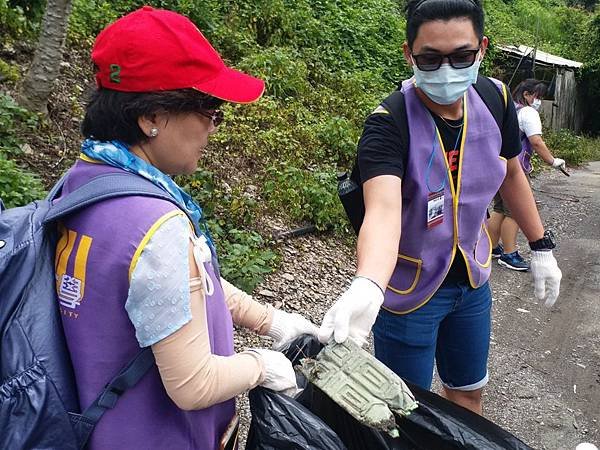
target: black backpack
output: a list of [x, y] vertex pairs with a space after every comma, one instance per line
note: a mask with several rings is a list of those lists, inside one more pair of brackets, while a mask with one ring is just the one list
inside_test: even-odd
[[91, 204], [110, 198], [132, 195], [150, 196], [174, 202], [170, 195], [143, 177], [123, 172], [97, 176], [56, 203], [51, 203], [60, 190], [64, 177], [52, 190], [47, 198], [18, 208], [5, 209], [0, 202], [0, 449], [51, 449], [72, 450], [84, 448], [91, 433], [105, 411], [114, 407], [120, 395], [133, 386], [155, 363], [151, 348], [144, 348], [111, 380], [90, 407], [80, 413], [76, 385], [62, 327], [55, 287], [54, 257], [58, 235], [56, 221]]
[[[363, 221], [365, 212], [363, 192], [358, 163], [358, 154], [353, 167], [349, 176], [345, 174], [340, 182], [339, 196], [347, 216], [354, 230], [358, 234]], [[480, 75], [474, 85], [475, 89], [492, 114], [499, 129], [502, 130], [507, 109], [508, 94], [503, 84], [502, 92], [493, 81], [486, 77]], [[387, 97], [382, 103], [391, 115], [405, 143], [409, 146], [409, 134], [406, 107], [403, 94], [400, 90], [401, 84], [397, 90]]]

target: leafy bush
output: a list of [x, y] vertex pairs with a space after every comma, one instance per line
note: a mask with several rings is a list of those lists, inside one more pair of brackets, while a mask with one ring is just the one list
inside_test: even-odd
[[0, 0], [0, 35], [7, 38], [10, 36], [15, 39], [33, 35], [37, 31], [45, 6], [45, 1], [41, 0]]
[[17, 105], [11, 96], [0, 94], [0, 198], [7, 207], [21, 206], [33, 200], [43, 197], [45, 193], [41, 182], [37, 176], [19, 167], [15, 161], [6, 158], [22, 153], [20, 146], [22, 142], [19, 136], [36, 128], [38, 123], [38, 116]]
[[264, 190], [268, 205], [273, 210], [282, 212], [295, 221], [308, 221], [314, 224], [320, 231], [331, 227], [340, 230], [346, 228], [346, 223], [342, 208], [337, 196], [337, 180], [335, 171], [333, 167], [322, 169], [306, 170], [291, 166], [280, 165], [267, 169]]
[[[255, 232], [244, 231], [233, 228], [225, 232], [218, 232], [215, 239], [219, 251], [221, 266], [221, 273], [223, 277], [244, 291], [251, 292], [261, 283], [266, 275], [273, 272], [278, 260], [277, 254], [269, 248], [267, 244], [259, 234]], [[210, 229], [220, 229], [213, 224]]]
[[23, 169], [19, 168], [14, 161], [3, 159], [0, 154], [0, 198], [4, 203], [6, 207], [22, 206], [34, 200], [42, 198], [46, 195], [41, 182], [34, 174]]
[[263, 79], [266, 84], [268, 94], [279, 99], [286, 99], [293, 96], [304, 95], [310, 87], [307, 80], [308, 72], [306, 64], [299, 58], [299, 54], [293, 49], [285, 48], [272, 47], [244, 58], [238, 66], [239, 68]]
[[209, 228], [218, 250], [222, 274], [226, 279], [247, 292], [251, 292], [263, 279], [265, 275], [272, 272], [278, 260], [277, 254], [270, 248], [259, 233], [246, 229], [242, 231], [241, 227], [250, 225], [258, 203], [246, 194], [238, 187], [226, 191], [216, 182], [214, 173], [205, 169], [199, 169], [195, 174], [189, 177], [180, 177], [176, 180], [201, 205]]
[[576, 166], [588, 161], [596, 160], [600, 160], [600, 139], [595, 139], [578, 135], [569, 130], [565, 130], [553, 131], [551, 130], [544, 133], [544, 140], [554, 156], [564, 159], [567, 163], [567, 165]]
[[20, 148], [21, 142], [19, 135], [35, 130], [38, 125], [39, 120], [37, 115], [21, 107], [15, 102], [13, 98], [5, 94], [0, 94], [0, 155], [13, 155], [21, 152]]
[[6, 62], [2, 59], [0, 59], [0, 81], [7, 80], [13, 82], [19, 81], [20, 76], [19, 68], [15, 66]]

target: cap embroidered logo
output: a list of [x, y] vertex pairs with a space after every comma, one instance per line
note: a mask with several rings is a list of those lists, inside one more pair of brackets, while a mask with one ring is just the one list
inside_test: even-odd
[[111, 64], [110, 67], [110, 81], [116, 83], [120, 83], [120, 74], [121, 68], [119, 65], [115, 64]]

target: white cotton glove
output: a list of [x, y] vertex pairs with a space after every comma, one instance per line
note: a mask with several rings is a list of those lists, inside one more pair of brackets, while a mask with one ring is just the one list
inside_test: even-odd
[[558, 297], [560, 288], [560, 282], [562, 277], [562, 273], [557, 264], [557, 262], [550, 249], [547, 251], [531, 251], [531, 263], [530, 265], [534, 283], [534, 294], [538, 300], [545, 300], [545, 306], [550, 307], [554, 304]]
[[276, 309], [274, 312], [272, 324], [267, 336], [274, 338], [273, 349], [278, 350], [284, 347], [288, 342], [301, 335], [306, 334], [310, 334], [316, 337], [318, 334], [318, 327], [298, 313], [288, 313]]
[[554, 158], [552, 165], [552, 167], [559, 170], [561, 169], [565, 169], [566, 167], [566, 163], [564, 159], [558, 158]]
[[367, 278], [359, 276], [353, 280], [350, 287], [332, 306], [325, 315], [319, 331], [319, 340], [325, 344], [329, 341], [332, 335], [337, 343], [342, 343], [349, 337], [359, 346], [364, 345], [384, 299], [383, 291], [375, 282]]
[[258, 353], [261, 357], [264, 365], [265, 373], [264, 380], [259, 384], [266, 388], [289, 395], [294, 395], [298, 390], [295, 373], [291, 361], [287, 359], [285, 355], [279, 352], [266, 349], [251, 349], [252, 352]]

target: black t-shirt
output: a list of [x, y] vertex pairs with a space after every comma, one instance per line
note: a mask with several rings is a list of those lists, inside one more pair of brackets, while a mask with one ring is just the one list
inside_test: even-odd
[[[393, 117], [380, 106], [366, 120], [363, 132], [358, 145], [358, 164], [362, 182], [381, 175], [393, 175], [403, 178], [408, 158], [408, 146], [394, 121]], [[462, 129], [462, 119], [456, 120], [443, 119], [435, 114], [431, 113], [442, 139], [455, 185], [458, 171], [460, 145]], [[520, 132], [514, 104], [509, 98], [501, 132], [502, 140], [500, 156], [509, 159], [516, 157], [521, 151]], [[446, 279], [457, 280], [468, 280], [465, 261], [458, 249], [456, 255]]]

